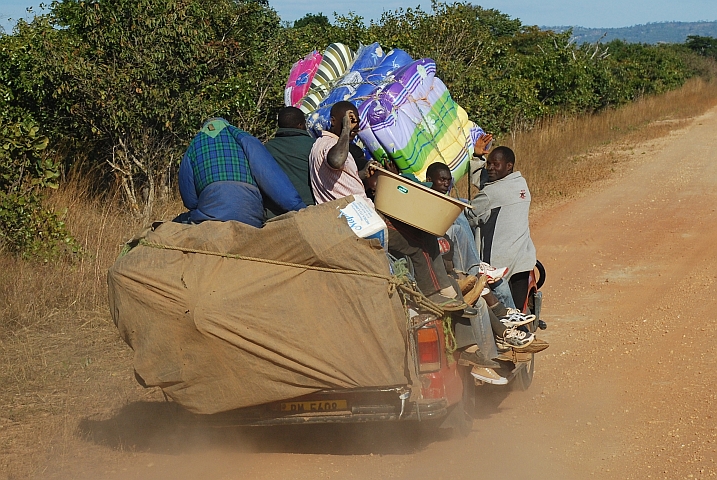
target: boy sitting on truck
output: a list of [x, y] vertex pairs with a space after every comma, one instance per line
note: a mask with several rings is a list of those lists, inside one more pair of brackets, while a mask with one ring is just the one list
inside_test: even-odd
[[[445, 234], [450, 240], [452, 250], [451, 254], [453, 265], [456, 271], [466, 275], [478, 277], [484, 274], [488, 276], [488, 286], [495, 294], [499, 300], [509, 308], [515, 308], [508, 284], [500, 279], [510, 271], [507, 267], [494, 267], [488, 263], [482, 261], [478, 252], [473, 232], [464, 213], [461, 213]], [[431, 183], [431, 189], [448, 196], [453, 185], [453, 180], [450, 169], [445, 163], [435, 162], [426, 169], [426, 180]], [[484, 148], [487, 143], [478, 139], [475, 149]], [[477, 295], [471, 299], [475, 301]], [[490, 140], [491, 136], [485, 136]]]

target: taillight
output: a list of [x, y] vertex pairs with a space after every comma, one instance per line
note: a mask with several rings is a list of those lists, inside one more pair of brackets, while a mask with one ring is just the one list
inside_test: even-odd
[[440, 370], [440, 344], [438, 332], [435, 326], [420, 328], [417, 332], [419, 367], [421, 373], [431, 372]]

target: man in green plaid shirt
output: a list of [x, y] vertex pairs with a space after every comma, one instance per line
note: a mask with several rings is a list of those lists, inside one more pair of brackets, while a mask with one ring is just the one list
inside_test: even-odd
[[264, 212], [263, 197], [268, 198], [284, 212], [299, 210], [306, 207], [292, 183], [260, 141], [246, 132], [234, 127], [223, 118], [214, 118], [207, 121], [188, 147], [179, 168], [179, 188], [182, 199], [189, 212], [181, 217], [195, 223], [210, 220], [226, 221], [234, 220], [260, 228], [264, 222]]

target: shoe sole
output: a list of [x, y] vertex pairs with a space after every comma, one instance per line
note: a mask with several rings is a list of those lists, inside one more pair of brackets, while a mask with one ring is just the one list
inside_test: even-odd
[[531, 344], [530, 344], [525, 348], [520, 349], [522, 353], [538, 353], [543, 351], [547, 349], [550, 345], [548, 343], [544, 343], [534, 344], [532, 341]]
[[500, 368], [500, 364], [496, 363], [493, 365], [484, 364], [480, 364], [475, 362], [471, 362], [467, 360], [458, 358], [460, 359], [457, 361], [458, 365], [463, 366], [469, 366], [471, 367], [476, 366], [482, 368], [489, 368], [491, 369]]
[[438, 304], [439, 307], [446, 312], [457, 312], [464, 311], [468, 306], [467, 304], [463, 303], [459, 304], [451, 305], [444, 305]]
[[429, 301], [433, 302], [437, 306], [446, 312], [459, 312], [465, 310], [469, 305], [463, 302], [456, 300], [452, 300], [440, 302], [441, 299], [432, 300], [430, 297], [427, 297]]
[[485, 377], [475, 374], [471, 371], [471, 376], [476, 379], [483, 382], [491, 384], [500, 385], [506, 385], [509, 381], [505, 378], [501, 377], [501, 379], [496, 379]]
[[512, 327], [516, 327], [525, 325], [531, 323], [536, 319], [535, 315], [528, 315], [526, 319], [522, 321], [518, 322], [505, 322], [501, 321], [502, 324], [509, 328]]
[[496, 344], [499, 349], [504, 349], [506, 350], [511, 348], [517, 350], [522, 350], [529, 346], [534, 340], [536, 338], [533, 336], [530, 340], [530, 341], [520, 346], [515, 346], [510, 344], [506, 342], [501, 339], [496, 339]]
[[462, 294], [465, 295], [472, 290], [475, 285], [478, 279], [474, 276], [470, 276], [468, 277], [467, 277], [464, 284], [462, 284], [458, 282], [461, 289]]

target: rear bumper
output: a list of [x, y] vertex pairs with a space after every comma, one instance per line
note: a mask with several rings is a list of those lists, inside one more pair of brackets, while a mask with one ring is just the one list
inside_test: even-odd
[[279, 425], [355, 423], [407, 421], [425, 421], [442, 418], [448, 414], [448, 402], [444, 399], [438, 400], [422, 400], [418, 402], [407, 402], [402, 416], [398, 405], [369, 405], [353, 406], [350, 410], [331, 412], [309, 412], [294, 414], [279, 414], [265, 408], [259, 407], [228, 412], [214, 416], [212, 423], [218, 426], [266, 426]]

